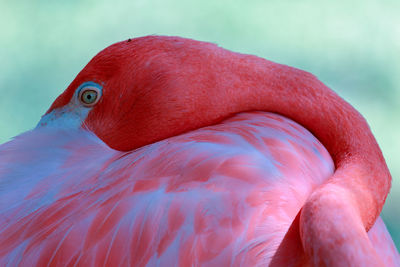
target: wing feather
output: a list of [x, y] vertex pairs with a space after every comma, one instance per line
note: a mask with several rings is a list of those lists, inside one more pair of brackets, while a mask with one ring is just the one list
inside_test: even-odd
[[333, 173], [333, 163], [328, 153], [312, 135], [296, 123], [277, 115], [260, 112], [240, 113], [222, 123], [170, 138], [129, 152], [121, 152], [110, 149], [96, 137], [85, 131], [68, 131], [53, 129], [37, 129], [22, 135], [0, 147], [0, 263], [15, 263], [21, 258], [21, 266], [99, 266], [106, 265], [155, 266], [159, 265], [178, 266], [200, 265], [209, 266], [245, 266], [269, 263], [309, 193]]

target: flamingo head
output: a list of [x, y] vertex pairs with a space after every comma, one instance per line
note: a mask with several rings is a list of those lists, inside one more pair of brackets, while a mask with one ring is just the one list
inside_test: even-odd
[[205, 72], [209, 72], [209, 65], [206, 70], [203, 65], [212, 54], [231, 53], [212, 44], [176, 37], [148, 36], [120, 42], [106, 48], [98, 54], [89, 62], [68, 87], [54, 102], [40, 121], [37, 127], [64, 127], [81, 128], [91, 131], [113, 149], [124, 151], [131, 150], [204, 125], [219, 120], [221, 116], [213, 115], [220, 104], [227, 102], [222, 95], [215, 95], [207, 88], [212, 88], [213, 79], [201, 79]]

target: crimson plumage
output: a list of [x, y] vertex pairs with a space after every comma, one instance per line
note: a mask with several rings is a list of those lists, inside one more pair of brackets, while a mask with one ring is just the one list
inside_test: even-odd
[[[0, 262], [12, 265], [112, 265], [153, 266], [160, 265], [249, 266], [267, 264], [298, 266], [304, 264], [335, 266], [358, 264], [399, 264], [398, 254], [384, 225], [378, 217], [390, 186], [390, 175], [378, 146], [363, 118], [346, 102], [308, 73], [256, 57], [227, 51], [212, 44], [176, 37], [148, 36], [118, 43], [107, 48], [94, 57], [50, 108], [37, 128], [0, 147], [0, 225]], [[101, 93], [100, 101], [91, 107], [81, 105], [78, 91], [89, 86], [96, 87]], [[281, 113], [284, 117], [265, 112]]]

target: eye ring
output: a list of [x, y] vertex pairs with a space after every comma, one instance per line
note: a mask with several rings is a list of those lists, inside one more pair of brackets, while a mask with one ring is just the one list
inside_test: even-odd
[[78, 98], [79, 102], [83, 105], [87, 107], [91, 107], [95, 105], [99, 100], [101, 97], [101, 91], [97, 88], [93, 86], [88, 86], [83, 88], [79, 91]]

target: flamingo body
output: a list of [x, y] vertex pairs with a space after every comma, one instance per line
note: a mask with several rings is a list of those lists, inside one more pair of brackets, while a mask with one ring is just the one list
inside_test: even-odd
[[[252, 266], [269, 263], [294, 219], [312, 190], [333, 173], [333, 163], [327, 151], [310, 133], [297, 124], [280, 116], [266, 113], [244, 113], [222, 123], [158, 142], [128, 153], [110, 149], [96, 137], [82, 131], [68, 133], [46, 129], [28, 133], [3, 146], [1, 172], [12, 181], [3, 182], [1, 199], [8, 201], [1, 205], [2, 223], [1, 240], [2, 264], [43, 266], [48, 264], [62, 266], [99, 266], [103, 264], [129, 266], [191, 266], [200, 264], [204, 266]], [[48, 150], [39, 149], [45, 139], [48, 144]], [[32, 172], [18, 171], [22, 164]], [[292, 260], [298, 264], [301, 258]]]
[[[23, 134], [0, 147], [0, 266], [200, 266], [286, 266], [323, 265], [328, 266], [377, 265], [399, 266], [399, 256], [383, 223], [378, 216], [390, 185], [390, 177], [380, 150], [362, 117], [340, 98], [309, 74], [252, 56], [233, 53], [210, 44], [181, 38], [151, 36], [119, 43], [107, 48], [94, 58], [55, 102], [34, 130]], [[90, 96], [102, 97], [98, 102], [82, 102], [82, 91], [87, 89]], [[285, 116], [265, 112], [276, 112]]]

